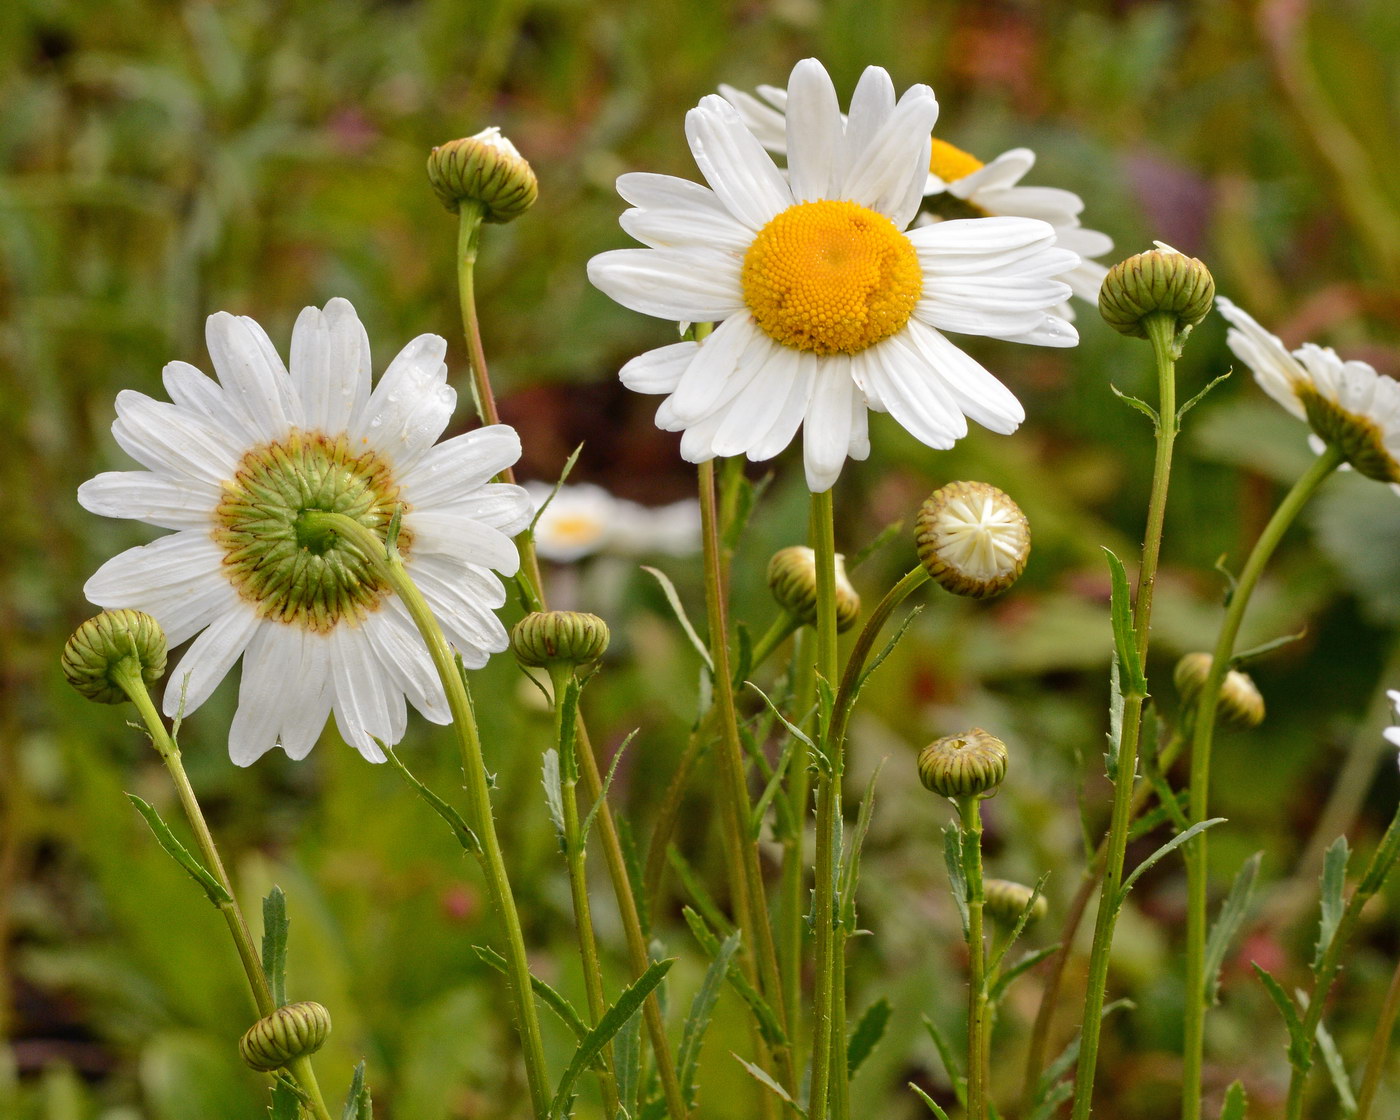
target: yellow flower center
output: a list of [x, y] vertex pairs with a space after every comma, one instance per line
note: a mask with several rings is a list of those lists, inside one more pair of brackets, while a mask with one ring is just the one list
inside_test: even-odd
[[914, 247], [887, 217], [851, 201], [823, 200], [797, 204], [776, 215], [756, 236], [745, 255], [741, 277], [745, 300], [764, 333], [783, 345], [820, 355], [857, 353], [903, 329], [922, 293], [922, 274]]
[[930, 172], [947, 182], [952, 182], [962, 178], [982, 168], [984, 163], [968, 153], [945, 141], [933, 137], [930, 160]]
[[560, 543], [575, 546], [591, 545], [602, 536], [603, 526], [595, 516], [574, 513], [559, 515], [548, 520], [547, 529], [549, 534]]

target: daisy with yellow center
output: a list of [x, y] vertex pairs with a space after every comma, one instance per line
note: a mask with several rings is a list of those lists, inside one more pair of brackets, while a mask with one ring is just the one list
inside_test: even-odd
[[1074, 329], [1049, 311], [1070, 293], [1055, 277], [1076, 265], [1075, 255], [1054, 246], [1054, 231], [1043, 222], [1013, 217], [946, 223], [910, 230], [922, 198], [937, 103], [927, 86], [915, 86], [898, 99], [886, 71], [867, 68], [843, 117], [832, 82], [818, 61], [808, 59], [795, 67], [784, 97], [783, 131], [788, 173], [777, 168], [756, 131], [724, 97], [708, 96], [687, 115], [687, 138], [708, 187], [663, 175], [629, 173], [618, 180], [619, 193], [634, 207], [621, 216], [622, 227], [649, 248], [606, 252], [589, 262], [591, 282], [626, 307], [664, 319], [719, 324], [702, 343], [682, 342], [643, 354], [623, 367], [622, 382], [637, 391], [667, 395], [656, 416], [660, 428], [683, 432], [681, 454], [693, 463], [735, 454], [765, 460], [787, 448], [801, 427], [808, 487], [819, 493], [833, 486], [847, 457], [868, 456], [867, 411], [888, 412], [915, 437], [935, 448], [948, 448], [966, 433], [968, 417], [999, 433], [1013, 432], [1025, 413], [1001, 382], [943, 337], [942, 330], [1054, 345], [1074, 345]]
[[555, 487], [548, 483], [533, 481], [523, 484], [537, 514], [532, 535], [539, 556], [558, 563], [570, 563], [595, 554], [634, 556], [653, 554], [690, 555], [700, 551], [700, 517], [698, 504], [693, 498], [659, 507], [649, 507], [616, 497], [597, 484], [583, 483]]
[[1381, 374], [1365, 362], [1341, 359], [1332, 349], [1307, 343], [1290, 353], [1279, 338], [1263, 329], [1250, 315], [1224, 297], [1217, 297], [1216, 306], [1231, 325], [1226, 341], [1236, 356], [1250, 367], [1261, 387], [1287, 410], [1310, 425], [1314, 450], [1320, 451], [1325, 444], [1341, 450], [1346, 463], [1363, 475], [1387, 483], [1400, 494], [1400, 382]]
[[511, 537], [528, 523], [533, 510], [523, 488], [489, 481], [520, 456], [519, 438], [509, 426], [493, 425], [436, 444], [455, 407], [456, 393], [446, 384], [445, 341], [423, 335], [402, 349], [372, 391], [369, 342], [351, 304], [338, 299], [303, 311], [293, 330], [290, 372], [261, 328], [253, 320], [220, 313], [210, 317], [206, 335], [218, 383], [186, 363], [173, 362], [163, 371], [169, 404], [129, 390], [118, 395], [114, 438], [146, 470], [103, 473], [80, 486], [79, 501], [91, 512], [146, 522], [176, 532], [113, 557], [88, 580], [84, 593], [99, 606], [139, 609], [158, 620], [173, 647], [195, 636], [164, 695], [167, 715], [196, 710], [241, 656], [243, 665], [239, 704], [230, 732], [230, 756], [244, 766], [278, 745], [293, 759], [308, 754], [332, 713], [342, 737], [373, 762], [385, 759], [375, 740], [395, 744], [406, 730], [406, 700], [434, 723], [449, 722], [447, 702], [427, 649], [405, 608], [354, 547], [303, 518], [307, 513], [343, 513], [385, 539], [396, 509], [402, 515], [397, 545], [413, 578], [467, 666], [478, 667], [508, 644], [505, 629], [492, 611], [505, 602], [504, 587], [492, 570], [512, 575], [520, 561]]

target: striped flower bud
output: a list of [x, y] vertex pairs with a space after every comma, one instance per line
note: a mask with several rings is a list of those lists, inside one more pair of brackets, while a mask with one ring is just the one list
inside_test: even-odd
[[128, 699], [126, 693], [114, 680], [113, 672], [120, 666], [139, 668], [140, 675], [148, 685], [157, 682], [165, 672], [167, 648], [165, 635], [159, 623], [151, 615], [133, 609], [117, 609], [103, 612], [83, 623], [67, 641], [61, 657], [62, 668], [68, 682], [85, 697], [99, 703], [118, 704]]
[[573, 666], [582, 665], [600, 658], [609, 645], [610, 633], [605, 622], [596, 615], [580, 612], [551, 611], [529, 613], [515, 625], [511, 637], [511, 646], [518, 660], [527, 667], [546, 667], [563, 664]]
[[962, 734], [943, 737], [925, 746], [918, 757], [918, 770], [922, 782], [929, 790], [953, 800], [971, 797], [987, 797], [993, 794], [1006, 775], [1008, 756], [1003, 742], [982, 729], [974, 728]]
[[494, 126], [471, 137], [452, 141], [432, 149], [427, 165], [429, 179], [436, 193], [448, 210], [457, 213], [462, 202], [477, 202], [483, 206], [485, 222], [507, 223], [522, 214], [534, 204], [538, 195], [538, 183], [533, 170], [510, 141]]
[[980, 481], [952, 482], [937, 490], [923, 503], [917, 518], [915, 539], [921, 563], [936, 582], [953, 594], [982, 599], [1003, 593], [1016, 581], [1024, 570], [1030, 551], [1029, 522], [1015, 502], [1000, 489]]
[[[1221, 683], [1216, 713], [1218, 719], [1226, 725], [1245, 730], [1259, 726], [1265, 717], [1265, 701], [1249, 674], [1231, 668]], [[1194, 704], [1210, 672], [1213, 660], [1210, 654], [1198, 652], [1185, 655], [1180, 659], [1174, 671], [1174, 681], [1183, 704], [1188, 706]]]
[[[774, 554], [769, 564], [767, 576], [770, 589], [777, 603], [796, 618], [809, 625], [815, 625], [817, 614], [817, 580], [814, 550], [806, 546], [790, 546]], [[835, 554], [835, 590], [837, 631], [843, 632], [851, 628], [858, 619], [861, 599], [847, 577], [842, 554]]]
[[321, 1048], [331, 1028], [330, 1014], [325, 1007], [318, 1003], [307, 1001], [285, 1005], [266, 1017], [259, 1020], [244, 1034], [239, 1044], [240, 1054], [247, 1065], [256, 1070], [267, 1072], [282, 1068], [299, 1058], [309, 1056]]
[[1115, 265], [1108, 272], [1099, 293], [1099, 310], [1106, 322], [1116, 330], [1131, 337], [1147, 338], [1146, 320], [1153, 315], [1164, 313], [1173, 317], [1176, 334], [1188, 331], [1203, 319], [1210, 310], [1214, 300], [1215, 286], [1210, 272], [1202, 262], [1159, 244], [1160, 248], [1133, 256]]
[[986, 913], [994, 920], [1009, 928], [1015, 926], [1034, 895], [1035, 902], [1027, 919], [1028, 925], [1041, 920], [1048, 912], [1048, 903], [1043, 895], [1035, 895], [1032, 888], [1013, 881], [998, 879], [986, 879], [983, 884]]

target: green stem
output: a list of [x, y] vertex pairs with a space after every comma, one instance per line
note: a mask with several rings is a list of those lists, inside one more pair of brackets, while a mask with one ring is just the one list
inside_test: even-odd
[[424, 640], [445, 691], [462, 760], [470, 817], [481, 844], [480, 862], [491, 901], [500, 915], [506, 942], [506, 973], [523, 1053], [533, 1112], [541, 1120], [549, 1115], [551, 1098], [541, 1033], [523, 934], [494, 823], [489, 783], [473, 708], [455, 656], [426, 600], [408, 575], [397, 549], [386, 549], [385, 542], [372, 531], [344, 514], [311, 512], [301, 515], [307, 529], [334, 531], [355, 546], [402, 601]]
[[[707, 614], [714, 671], [714, 694], [720, 722], [720, 762], [727, 852], [734, 895], [736, 924], [751, 938], [757, 960], [757, 976], [784, 1033], [788, 1029], [781, 1000], [782, 985], [756, 844], [748, 840], [747, 832], [752, 811], [733, 691], [726, 683], [732, 681], [723, 565], [721, 561], [714, 464], [709, 460], [698, 467], [705, 570]], [[790, 1092], [797, 1090], [790, 1047], [770, 1047], [781, 1081]]]
[[[784, 793], [788, 800], [793, 827], [785, 845], [782, 868], [781, 893], [782, 901], [780, 934], [784, 972], [784, 1003], [794, 1051], [800, 1053], [802, 1042], [797, 1033], [801, 1024], [805, 902], [805, 834], [811, 799], [809, 767], [810, 761], [807, 745], [799, 740], [793, 744], [793, 755], [789, 763], [787, 788]], [[805, 627], [796, 633], [789, 670], [794, 676], [794, 710], [799, 713], [810, 712], [815, 702], [815, 678], [811, 661], [811, 635]]]
[[[586, 878], [586, 852], [577, 803], [578, 745], [574, 727], [566, 727], [563, 721], [568, 691], [579, 689], [571, 666], [555, 664], [550, 670], [554, 704], [554, 725], [559, 758], [562, 810], [564, 830], [563, 842], [591, 1025], [596, 1027], [607, 1009]], [[604, 1048], [604, 1069], [599, 1073], [606, 1117], [616, 1117], [620, 1110], [612, 1058], [611, 1044]]]
[[967, 883], [969, 973], [967, 1075], [967, 1120], [985, 1120], [988, 1114], [985, 1066], [988, 993], [986, 979], [986, 948], [984, 934], [984, 895], [981, 852], [982, 830], [979, 796], [957, 799], [964, 867]]
[[[1146, 690], [1132, 687], [1123, 696], [1124, 705], [1114, 778], [1114, 791], [1103, 878], [1090, 955], [1072, 1120], [1086, 1120], [1090, 1114], [1111, 948], [1115, 930], [1137, 772], [1137, 756]], [[1133, 614], [1134, 637], [1139, 665], [1145, 667], [1150, 635], [1152, 600], [1161, 545], [1174, 444], [1178, 429], [1174, 361], [1175, 317], [1158, 312], [1144, 321], [1154, 353], [1158, 386], [1158, 413], [1155, 429], [1155, 462]]]
[[[183, 764], [178, 746], [168, 732], [148, 693], [139, 666], [132, 658], [113, 668], [111, 675], [136, 707], [172, 779], [180, 802], [206, 867], [224, 890], [228, 900], [216, 904], [229, 930], [242, 965], [259, 1018], [271, 1016], [278, 1009], [247, 923]], [[309, 1102], [317, 1120], [331, 1120], [308, 1057], [300, 1058], [287, 1067]]]
[[[1189, 822], [1194, 825], [1206, 819], [1212, 742], [1220, 689], [1235, 649], [1237, 635], [1250, 599], [1266, 565], [1290, 525], [1319, 486], [1343, 461], [1343, 454], [1330, 444], [1314, 461], [1281, 502], [1253, 548], [1231, 594], [1213, 654], [1212, 665], [1198, 697], [1191, 754]], [[1204, 965], [1207, 930], [1208, 852], [1205, 831], [1183, 846], [1188, 875], [1188, 893], [1185, 1021], [1184, 1026], [1182, 1120], [1199, 1120], [1201, 1113], [1201, 1085], [1204, 1047], [1205, 991]]]
[[1357, 1097], [1357, 1110], [1352, 1120], [1368, 1120], [1386, 1063], [1387, 1056], [1391, 1053], [1390, 1042], [1397, 1018], [1400, 1014], [1400, 961], [1398, 961], [1370, 1044], [1360, 1088]]
[[[843, 761], [841, 743], [835, 736], [834, 720], [824, 720], [819, 740], [825, 760], [817, 782], [815, 877], [813, 911], [815, 939], [811, 1088], [809, 1106], [809, 1120], [827, 1120], [832, 1078], [845, 1076], [845, 1062], [837, 1062], [832, 1069], [833, 1032], [838, 996], [835, 987], [835, 859], [840, 811]], [[835, 581], [834, 513], [831, 490], [811, 495], [809, 532], [815, 556], [817, 587], [817, 675], [830, 688], [836, 685], [838, 670]]]

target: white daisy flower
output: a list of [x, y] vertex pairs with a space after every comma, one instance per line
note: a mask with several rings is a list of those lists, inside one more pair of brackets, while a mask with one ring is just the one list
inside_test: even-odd
[[597, 553], [632, 556], [660, 553], [679, 556], [692, 554], [700, 549], [700, 519], [698, 503], [693, 499], [653, 508], [615, 497], [604, 488], [590, 483], [561, 486], [555, 495], [553, 485], [541, 482], [528, 482], [524, 485], [536, 511], [549, 501], [535, 524], [534, 537], [537, 554], [554, 562], [569, 563]]
[[308, 754], [332, 712], [342, 737], [373, 762], [385, 758], [373, 739], [395, 744], [406, 732], [406, 698], [432, 722], [448, 723], [449, 710], [428, 652], [406, 611], [355, 551], [339, 541], [301, 537], [296, 519], [304, 511], [339, 511], [384, 535], [396, 505], [403, 509], [399, 546], [411, 574], [467, 666], [478, 667], [508, 644], [506, 631], [492, 611], [506, 600], [503, 585], [491, 569], [512, 575], [520, 562], [511, 536], [527, 524], [533, 510], [523, 488], [489, 481], [521, 455], [518, 435], [505, 425], [487, 427], [435, 444], [455, 408], [456, 393], [446, 382], [445, 340], [424, 334], [404, 347], [372, 390], [368, 336], [349, 302], [334, 298], [323, 311], [307, 307], [294, 325], [289, 373], [264, 331], [251, 319], [220, 312], [208, 318], [207, 340], [218, 383], [184, 362], [171, 362], [162, 373], [171, 404], [129, 390], [118, 394], [113, 435], [146, 470], [103, 473], [80, 486], [79, 501], [88, 510], [177, 531], [108, 560], [87, 582], [84, 593], [99, 606], [137, 608], [156, 617], [174, 646], [196, 635], [164, 696], [167, 715], [199, 708], [241, 655], [243, 666], [238, 709], [229, 732], [230, 757], [246, 766], [276, 745], [296, 760]]
[[1391, 703], [1395, 724], [1383, 730], [1383, 735], [1386, 740], [1396, 747], [1400, 747], [1400, 690], [1387, 690], [1387, 696]]
[[1326, 444], [1336, 445], [1345, 455], [1346, 462], [1364, 476], [1388, 483], [1400, 494], [1400, 382], [1381, 374], [1364, 361], [1341, 359], [1334, 350], [1307, 343], [1290, 353], [1279, 338], [1263, 329], [1255, 319], [1224, 297], [1217, 297], [1216, 305], [1231, 325], [1226, 340], [1233, 353], [1251, 369], [1262, 388], [1289, 412], [1310, 424], [1314, 451]]
[[846, 459], [868, 456], [867, 410], [886, 412], [931, 448], [949, 448], [966, 433], [968, 417], [1001, 434], [1015, 430], [1025, 413], [1010, 391], [942, 335], [943, 330], [1066, 347], [1078, 341], [1073, 327], [1047, 310], [1069, 297], [1068, 287], [1052, 278], [1075, 266], [1075, 254], [1054, 246], [1054, 230], [1046, 223], [1017, 217], [955, 221], [909, 230], [921, 201], [937, 104], [928, 86], [913, 86], [897, 103], [890, 76], [877, 66], [865, 70], [844, 119], [831, 80], [818, 61], [799, 62], [789, 82], [785, 121], [788, 170], [781, 172], [735, 108], [721, 96], [708, 96], [687, 115], [686, 137], [709, 188], [668, 176], [632, 173], [618, 179], [618, 192], [634, 206], [620, 218], [624, 229], [650, 248], [605, 252], [588, 264], [592, 283], [626, 307], [667, 320], [720, 323], [704, 343], [682, 342], [643, 354], [622, 368], [623, 383], [640, 392], [669, 394], [656, 415], [659, 427], [682, 432], [681, 455], [691, 462], [741, 454], [762, 461], [785, 449], [802, 426], [807, 485], [816, 493], [832, 487]]
[[[1025, 148], [1011, 149], [986, 164], [958, 147], [935, 137], [931, 143], [929, 169], [923, 192], [933, 219], [1014, 216], [1043, 219], [1056, 230], [1057, 244], [1078, 254], [1081, 262], [1060, 277], [1081, 298], [1094, 304], [1108, 268], [1093, 259], [1111, 251], [1114, 243], [1106, 234], [1081, 227], [1079, 219], [1085, 203], [1075, 194], [1065, 189], [1016, 185], [1035, 163], [1035, 153]], [[788, 91], [771, 86], [758, 86], [755, 96], [722, 84], [719, 92], [733, 104], [765, 149], [778, 154], [786, 153], [785, 115]], [[1056, 312], [1070, 319], [1074, 313], [1067, 305]]]

